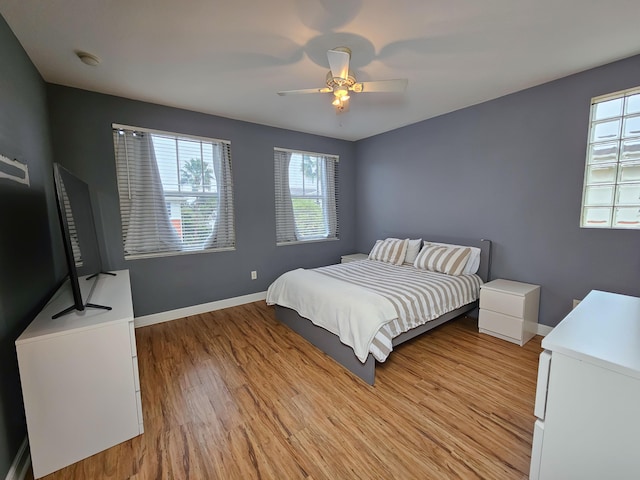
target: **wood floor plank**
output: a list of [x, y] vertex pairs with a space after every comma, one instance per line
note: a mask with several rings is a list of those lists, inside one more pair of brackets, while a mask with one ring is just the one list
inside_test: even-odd
[[477, 332], [477, 320], [468, 317], [452, 321], [396, 348], [386, 363], [377, 365], [376, 386], [367, 385], [275, 319], [273, 308], [257, 302], [142, 328], [136, 331], [145, 430], [144, 434], [45, 477], [49, 480], [94, 479], [162, 480], [167, 479], [421, 479], [525, 479], [528, 474], [534, 418], [533, 409], [541, 336], [521, 347]]

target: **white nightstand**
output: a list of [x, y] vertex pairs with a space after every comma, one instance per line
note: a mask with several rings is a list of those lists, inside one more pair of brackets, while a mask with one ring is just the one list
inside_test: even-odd
[[349, 262], [368, 259], [368, 254], [358, 253], [354, 253], [356, 254], [343, 255], [341, 258], [341, 263], [347, 263]]
[[517, 344], [522, 346], [537, 333], [540, 287], [536, 285], [506, 280], [498, 279], [485, 284], [481, 287], [478, 324], [479, 331]]

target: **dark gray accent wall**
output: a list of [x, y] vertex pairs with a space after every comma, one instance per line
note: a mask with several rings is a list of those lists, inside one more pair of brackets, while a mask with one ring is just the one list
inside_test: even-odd
[[[103, 256], [109, 269], [130, 269], [135, 316], [145, 315], [263, 291], [278, 275], [293, 268], [318, 266], [338, 262], [342, 254], [353, 252], [355, 245], [355, 145], [350, 142], [295, 132], [55, 85], [48, 85], [49, 107], [55, 159], [86, 181], [91, 188]], [[235, 251], [194, 254], [124, 261], [111, 127], [113, 123], [222, 139], [231, 140], [237, 247]], [[339, 155], [339, 208], [340, 240], [279, 247], [275, 246], [274, 146]], [[251, 270], [257, 270], [259, 278], [253, 282], [250, 278]]]
[[504, 278], [542, 285], [540, 323], [554, 327], [570, 310], [574, 299], [582, 299], [592, 288], [636, 296], [640, 295], [640, 231], [580, 229], [579, 223], [591, 97], [640, 86], [640, 55], [360, 141], [356, 143], [357, 173], [357, 248], [366, 253], [377, 238], [401, 235], [413, 237], [435, 235], [488, 238], [494, 242], [492, 278]]
[[46, 107], [45, 84], [3, 18], [0, 15], [0, 63], [2, 70], [0, 77], [0, 154], [27, 164], [31, 183], [30, 187], [5, 179], [0, 179], [0, 435], [0, 478], [5, 478], [26, 434], [26, 427], [14, 341], [32, 320], [64, 274], [64, 258], [52, 253], [50, 227], [55, 226], [54, 245], [62, 249], [53, 195], [52, 162]]

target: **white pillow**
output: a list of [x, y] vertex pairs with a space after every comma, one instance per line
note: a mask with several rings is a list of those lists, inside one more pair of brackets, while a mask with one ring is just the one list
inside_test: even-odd
[[386, 240], [377, 240], [368, 257], [371, 260], [375, 260], [393, 264], [396, 265], [401, 265], [404, 261], [406, 254], [409, 239], [400, 240], [400, 239], [387, 238]]
[[457, 247], [431, 244], [426, 242], [417, 257], [414, 264], [416, 268], [457, 276], [462, 274], [470, 255], [470, 247]]
[[406, 255], [404, 263], [413, 265], [422, 245], [422, 239], [409, 239]]
[[481, 249], [477, 247], [470, 247], [461, 245], [449, 244], [434, 242], [430, 242], [424, 241], [425, 245], [429, 243], [436, 245], [467, 248], [471, 249], [471, 253], [468, 259], [462, 274], [476, 274], [479, 268], [480, 262]]
[[[408, 244], [405, 258], [403, 263], [413, 265], [418, 254], [422, 246], [422, 239], [408, 239]], [[388, 238], [394, 240], [400, 240], [395, 238]]]

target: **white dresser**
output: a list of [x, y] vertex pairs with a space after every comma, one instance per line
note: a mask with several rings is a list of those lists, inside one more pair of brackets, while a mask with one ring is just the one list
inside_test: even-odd
[[[16, 341], [16, 345], [34, 477], [41, 477], [133, 437], [143, 432], [143, 422], [129, 274], [127, 270], [115, 272], [116, 277], [99, 275], [90, 298], [90, 302], [113, 307], [110, 311], [89, 308], [82, 312], [75, 311], [54, 320], [50, 317], [73, 303], [69, 282], [66, 282]], [[90, 289], [95, 280], [84, 281], [81, 277], [80, 282], [83, 290]]]
[[539, 418], [535, 421], [530, 474], [531, 479], [593, 480], [612, 479], [620, 480], [640, 478], [640, 298], [597, 291], [592, 291], [542, 342], [543, 351], [540, 358], [535, 408], [535, 415]]
[[508, 280], [498, 279], [482, 285], [480, 295], [478, 324], [479, 331], [517, 344], [521, 346], [531, 339], [537, 332], [540, 291], [540, 287], [536, 285]]

